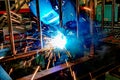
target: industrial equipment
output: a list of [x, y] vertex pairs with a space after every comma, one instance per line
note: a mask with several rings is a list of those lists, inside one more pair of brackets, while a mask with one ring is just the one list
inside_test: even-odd
[[[118, 20], [118, 4], [114, 5], [105, 5], [103, 8], [104, 2], [103, 2], [99, 6], [97, 2], [96, 7], [94, 0], [21, 0], [23, 1], [16, 0], [11, 2], [16, 2], [12, 5], [9, 0], [5, 0], [6, 12], [2, 10], [2, 15], [0, 18], [0, 45], [0, 71], [4, 72], [4, 76], [0, 75], [0, 79], [7, 80], [13, 79], [24, 80], [32, 80], [36, 79], [48, 80], [52, 79], [53, 80], [65, 79], [66, 80], [69, 78], [69, 80], [87, 80], [97, 78], [103, 73], [105, 75], [106, 72], [119, 65], [117, 62], [118, 57], [113, 54], [114, 50], [119, 52], [118, 46], [119, 42], [119, 29], [117, 33], [112, 29], [116, 30], [116, 25], [114, 28], [114, 21], [117, 22]], [[105, 20], [111, 22], [111, 26], [113, 26], [108, 29], [103, 25]], [[112, 42], [108, 43], [108, 38], [112, 39], [110, 38], [117, 38], [118, 42]], [[105, 59], [107, 55], [111, 51], [110, 57], [114, 57]], [[25, 3], [28, 8], [23, 9]], [[53, 78], [49, 78], [45, 76], [54, 76]], [[111, 11], [115, 8], [115, 14]], [[85, 76], [81, 77], [83, 74], [87, 74]], [[96, 65], [97, 62], [101, 65]], [[114, 18], [110, 15], [114, 15]], [[101, 66], [105, 66], [102, 69]], [[6, 78], [3, 77], [6, 76]]]

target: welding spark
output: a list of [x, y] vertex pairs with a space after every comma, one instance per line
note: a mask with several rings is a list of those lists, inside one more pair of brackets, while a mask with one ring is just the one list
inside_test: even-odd
[[58, 32], [58, 34], [54, 37], [53, 38], [52, 40], [51, 38], [51, 43], [54, 48], [58, 48], [63, 49], [65, 47], [67, 40], [66, 42], [66, 38], [62, 33]]

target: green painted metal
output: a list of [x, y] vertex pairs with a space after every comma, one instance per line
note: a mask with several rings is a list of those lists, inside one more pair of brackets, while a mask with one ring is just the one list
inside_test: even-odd
[[[108, 21], [108, 22], [112, 21], [112, 5], [105, 5], [104, 8], [104, 21]], [[101, 5], [98, 5], [96, 8], [96, 20], [101, 22], [102, 18], [101, 11], [102, 8]], [[119, 21], [118, 20], [118, 5], [116, 3], [115, 8], [115, 22]]]

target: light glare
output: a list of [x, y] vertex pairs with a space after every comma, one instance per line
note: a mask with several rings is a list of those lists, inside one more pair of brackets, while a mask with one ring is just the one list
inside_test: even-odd
[[51, 41], [51, 44], [54, 46], [52, 47], [63, 49], [65, 47], [66, 43], [66, 37], [61, 33], [58, 34], [58, 35], [54, 37]]

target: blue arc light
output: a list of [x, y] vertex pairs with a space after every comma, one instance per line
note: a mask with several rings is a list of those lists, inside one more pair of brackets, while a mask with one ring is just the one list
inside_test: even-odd
[[54, 48], [58, 48], [62, 49], [66, 47], [65, 46], [67, 42], [66, 38], [63, 34], [59, 32], [56, 36], [52, 38], [51, 43]]

